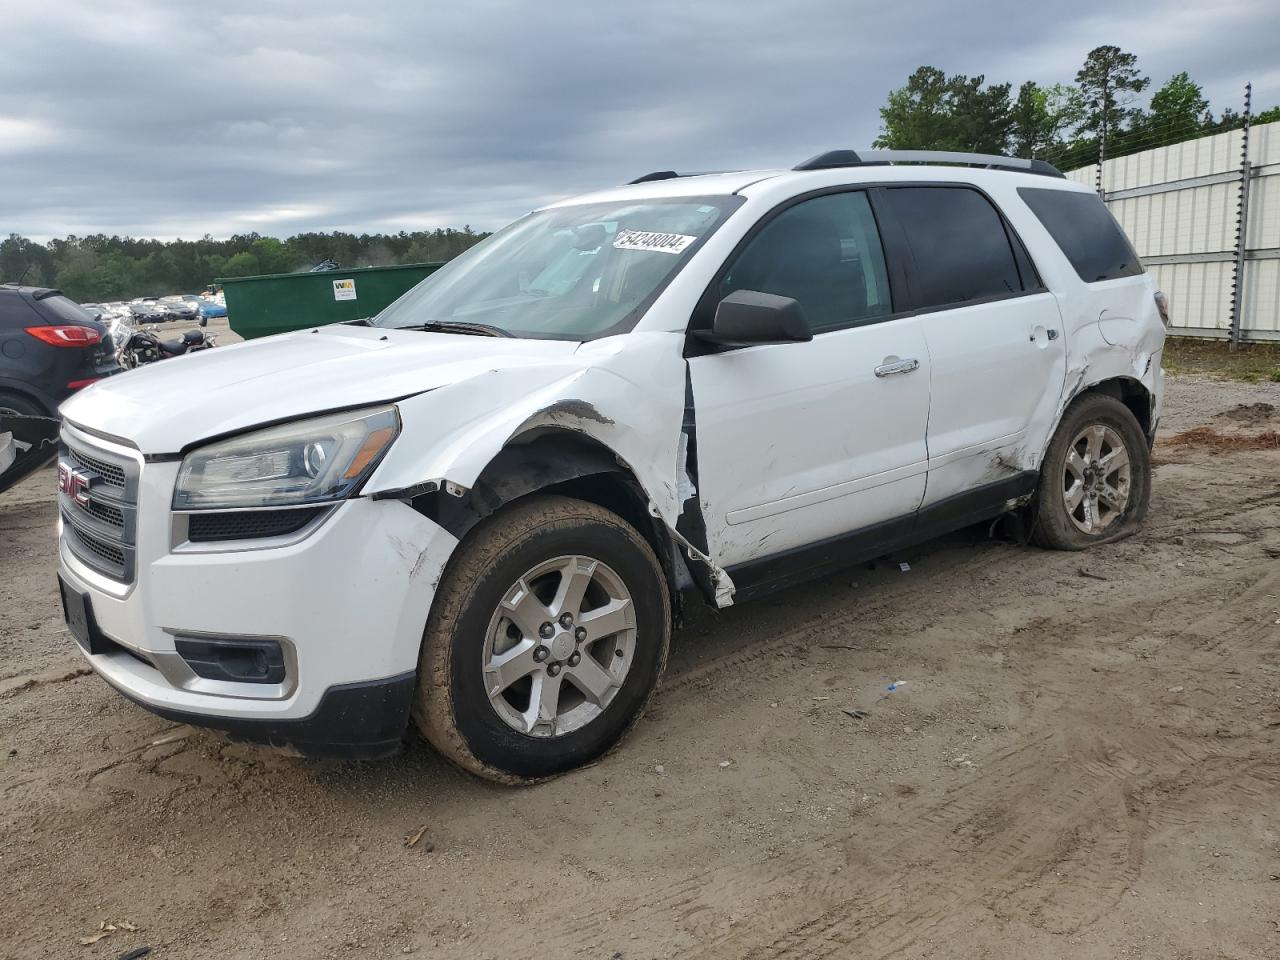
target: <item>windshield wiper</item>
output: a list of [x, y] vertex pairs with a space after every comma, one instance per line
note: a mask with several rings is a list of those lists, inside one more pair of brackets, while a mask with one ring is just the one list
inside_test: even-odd
[[439, 332], [481, 336], [502, 337], [509, 338], [513, 335], [500, 327], [477, 322], [435, 320], [389, 328], [399, 330], [414, 330], [426, 332]]

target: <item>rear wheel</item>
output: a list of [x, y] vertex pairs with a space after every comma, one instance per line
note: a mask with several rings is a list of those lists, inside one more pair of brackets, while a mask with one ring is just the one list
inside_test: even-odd
[[1097, 543], [1114, 541], [1130, 535], [1140, 528], [1149, 504], [1151, 476], [1150, 457], [1146, 439], [1133, 413], [1119, 400], [1100, 394], [1086, 394], [1069, 406], [1045, 455], [1037, 496], [1037, 514], [1032, 536], [1039, 545], [1053, 549], [1080, 550]]
[[593, 761], [618, 742], [644, 711], [666, 662], [670, 632], [670, 603], [664, 575], [648, 543], [620, 518], [597, 505], [561, 497], [539, 496], [511, 505], [476, 528], [459, 547], [440, 584], [424, 636], [419, 686], [414, 708], [415, 723], [427, 740], [454, 762], [477, 775], [506, 782], [525, 782], [552, 776]]

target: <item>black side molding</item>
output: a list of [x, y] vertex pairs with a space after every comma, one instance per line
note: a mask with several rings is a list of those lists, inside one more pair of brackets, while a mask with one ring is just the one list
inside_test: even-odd
[[1022, 471], [1000, 481], [958, 494], [933, 504], [916, 514], [890, 520], [822, 541], [730, 567], [727, 571], [735, 585], [735, 601], [752, 598], [793, 585], [930, 540], [942, 535], [1006, 513], [1008, 501], [1028, 496], [1034, 492], [1039, 478], [1038, 471]]

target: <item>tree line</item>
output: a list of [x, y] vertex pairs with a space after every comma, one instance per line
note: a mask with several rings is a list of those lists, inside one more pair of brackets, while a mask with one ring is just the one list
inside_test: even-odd
[[302, 233], [283, 240], [254, 233], [242, 234], [218, 241], [209, 236], [193, 241], [168, 241], [104, 235], [74, 236], [40, 243], [13, 233], [0, 242], [0, 281], [54, 287], [79, 302], [100, 302], [201, 291], [217, 278], [304, 271], [326, 259], [344, 267], [447, 261], [489, 235], [466, 226], [459, 230], [451, 228], [390, 234]]
[[[892, 91], [880, 111], [883, 130], [874, 145], [881, 148], [967, 151], [1044, 159], [1065, 170], [1093, 164], [1102, 156], [1113, 157], [1239, 128], [1243, 116], [1230, 107], [1215, 116], [1201, 89], [1184, 70], [1154, 92], [1145, 108], [1137, 102], [1151, 82], [1139, 69], [1136, 56], [1110, 44], [1090, 50], [1073, 83], [1022, 82], [1015, 95], [1012, 83], [987, 84], [985, 76], [948, 75], [934, 66], [920, 66], [901, 88]], [[83, 302], [200, 291], [216, 278], [302, 271], [326, 259], [349, 267], [449, 260], [488, 235], [465, 227], [391, 234], [302, 233], [283, 240], [254, 233], [236, 235], [224, 240], [165, 241], [98, 234], [52, 240], [44, 244], [13, 234], [0, 242], [0, 281], [55, 287]], [[1280, 106], [1256, 114], [1255, 124], [1280, 120]]]
[[[1229, 108], [1215, 116], [1202, 90], [1185, 71], [1176, 74], [1152, 94], [1145, 109], [1137, 101], [1152, 81], [1139, 70], [1136, 55], [1107, 44], [1090, 51], [1072, 83], [1039, 84], [1025, 80], [1015, 92], [1011, 83], [987, 84], [985, 76], [948, 75], [934, 66], [920, 66], [903, 87], [893, 90], [880, 110], [882, 129], [876, 148], [966, 151], [1043, 159], [1065, 170], [1093, 164], [1101, 157], [1114, 157], [1240, 128], [1244, 120], [1240, 112]], [[1280, 120], [1280, 106], [1255, 114], [1253, 124]]]

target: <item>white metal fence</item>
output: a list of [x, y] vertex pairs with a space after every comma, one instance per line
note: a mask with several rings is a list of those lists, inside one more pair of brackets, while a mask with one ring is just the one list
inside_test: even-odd
[[[1232, 299], [1239, 270], [1241, 294], [1239, 340], [1280, 340], [1280, 126], [1279, 122], [1252, 127], [1249, 132], [1247, 211], [1241, 208], [1242, 130], [1219, 134], [1105, 161], [1101, 173], [1105, 201], [1136, 246], [1138, 254], [1171, 300], [1172, 332], [1189, 336], [1228, 337], [1231, 329]], [[1068, 178], [1094, 187], [1098, 167], [1091, 166], [1067, 173]], [[1242, 211], [1247, 213], [1244, 243], [1237, 249], [1238, 227]]]

